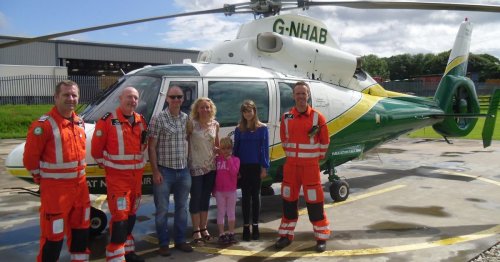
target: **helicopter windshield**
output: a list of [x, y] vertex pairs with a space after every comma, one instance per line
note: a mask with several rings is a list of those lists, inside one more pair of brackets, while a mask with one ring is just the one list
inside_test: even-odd
[[102, 97], [95, 103], [90, 105], [82, 114], [84, 120], [88, 123], [94, 123], [103, 116], [106, 112], [113, 112], [119, 106], [119, 96], [123, 88], [131, 86], [137, 89], [139, 93], [139, 103], [136, 109], [136, 112], [141, 114], [149, 121], [153, 112], [159, 93], [162, 81], [160, 77], [146, 76], [130, 76], [116, 86]]

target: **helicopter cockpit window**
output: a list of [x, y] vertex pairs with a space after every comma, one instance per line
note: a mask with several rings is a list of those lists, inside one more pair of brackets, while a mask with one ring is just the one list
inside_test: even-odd
[[90, 105], [82, 114], [85, 122], [92, 123], [97, 122], [102, 116], [108, 112], [114, 112], [119, 104], [119, 96], [124, 88], [130, 86], [135, 87], [139, 93], [139, 102], [136, 111], [144, 116], [149, 123], [150, 119], [159, 94], [161, 83], [161, 78], [157, 77], [143, 76], [131, 76], [121, 83], [111, 92], [106, 94], [106, 96], [100, 99], [99, 103]]
[[221, 127], [236, 126], [240, 119], [240, 106], [243, 101], [249, 99], [254, 101], [257, 106], [258, 116], [260, 121], [267, 123], [269, 119], [269, 94], [267, 82], [263, 81], [210, 81], [208, 84], [208, 97], [213, 100], [217, 108], [217, 113], [216, 117]]
[[[193, 102], [197, 99], [197, 89], [198, 83], [195, 81], [171, 81], [169, 84], [169, 88], [173, 86], [179, 86], [182, 90], [184, 94], [184, 100], [181, 106], [181, 111], [189, 115], [191, 110], [191, 106]], [[168, 105], [168, 103], [166, 102], [163, 109], [165, 109]]]

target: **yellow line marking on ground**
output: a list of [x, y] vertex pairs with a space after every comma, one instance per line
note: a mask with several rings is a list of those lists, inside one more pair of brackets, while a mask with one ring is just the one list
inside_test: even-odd
[[500, 224], [491, 228], [475, 233], [428, 242], [395, 246], [375, 248], [344, 250], [328, 250], [322, 253], [318, 253], [314, 251], [275, 251], [253, 250], [229, 249], [223, 249], [208, 247], [197, 247], [195, 250], [208, 253], [232, 256], [244, 256], [267, 257], [309, 257], [350, 256], [372, 255], [410, 251], [429, 248], [456, 244], [493, 236], [500, 233]]
[[[496, 225], [488, 229], [470, 234], [452, 237], [434, 241], [386, 247], [345, 250], [328, 250], [322, 253], [318, 253], [314, 251], [265, 251], [265, 249], [274, 249], [274, 246], [268, 246], [263, 249], [257, 250], [248, 250], [238, 249], [237, 245], [230, 248], [202, 247], [196, 247], [195, 250], [199, 252], [231, 256], [277, 257], [293, 257], [297, 258], [308, 257], [343, 257], [369, 255], [403, 252], [457, 244], [494, 236], [500, 234], [500, 225]], [[357, 196], [349, 196], [348, 200], [342, 202], [329, 204], [325, 205], [325, 209], [359, 200], [369, 197], [406, 187], [406, 185], [396, 185], [391, 187], [371, 192]], [[477, 176], [441, 169], [432, 172], [437, 173], [468, 177], [476, 179], [499, 186], [500, 182], [493, 180]], [[142, 239], [153, 244], [158, 244], [157, 238], [150, 236], [146, 236]], [[157, 248], [138, 252], [141, 254], [152, 252]], [[307, 214], [307, 210], [302, 209], [299, 213], [301, 215]]]
[[431, 172], [433, 173], [437, 173], [441, 174], [450, 175], [460, 176], [472, 178], [483, 181], [489, 183], [499, 186], [500, 186], [500, 182], [490, 179], [479, 176], [466, 174], [464, 173], [453, 171], [442, 169], [438, 169]]
[[[406, 185], [396, 185], [391, 187], [371, 192], [357, 196], [349, 196], [349, 197], [346, 201], [329, 204], [325, 204], [324, 206], [325, 210], [327, 208], [331, 208], [335, 206], [338, 206], [350, 203], [356, 201], [360, 200], [377, 195], [385, 193], [406, 187]], [[299, 210], [299, 215], [304, 215], [308, 213], [306, 208]]]

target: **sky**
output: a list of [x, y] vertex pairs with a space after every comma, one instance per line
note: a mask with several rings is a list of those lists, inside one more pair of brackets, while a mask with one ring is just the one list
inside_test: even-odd
[[[471, 47], [471, 52], [478, 54], [487, 53], [500, 58], [500, 13], [443, 11], [393, 10], [364, 10], [340, 7], [311, 7], [308, 11], [298, 10], [282, 12], [287, 13], [292, 12], [316, 17], [324, 22], [342, 50], [359, 56], [373, 54], [383, 58], [401, 54], [432, 53], [436, 54], [451, 49], [460, 23], [467, 17], [474, 25]], [[209, 9], [220, 8], [226, 3], [240, 3], [246, 0], [91, 0], [79, 1], [57, 0], [0, 0], [0, 35], [8, 36], [33, 37], [82, 28], [137, 19]], [[59, 39], [90, 42], [201, 50], [208, 49], [218, 43], [235, 38], [239, 25], [254, 19], [253, 14], [237, 14], [227, 17], [222, 14], [211, 14], [155, 21], [68, 36]], [[432, 2], [474, 3], [500, 5], [500, 0], [456, 0], [452, 1], [440, 0], [428, 0]]]

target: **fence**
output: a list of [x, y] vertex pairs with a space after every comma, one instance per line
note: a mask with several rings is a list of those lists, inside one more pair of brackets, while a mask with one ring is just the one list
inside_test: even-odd
[[81, 76], [77, 75], [65, 76], [39, 75], [25, 75], [23, 76], [18, 76], [0, 77], [0, 104], [52, 104], [54, 91], [56, 84], [63, 80], [71, 80], [77, 83], [80, 89], [80, 96], [79, 103], [90, 103], [100, 92], [116, 81], [119, 78], [115, 76]]

